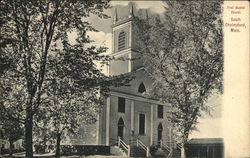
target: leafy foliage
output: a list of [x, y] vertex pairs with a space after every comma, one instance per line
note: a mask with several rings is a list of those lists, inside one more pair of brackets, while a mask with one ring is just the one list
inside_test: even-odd
[[155, 16], [148, 19], [137, 19], [137, 31], [139, 35], [140, 41], [138, 45], [142, 54], [147, 73], [154, 81], [153, 88], [150, 93], [154, 97], [166, 103], [170, 103], [172, 107], [169, 118], [175, 128], [174, 132], [179, 138], [178, 142], [185, 143], [191, 130], [197, 125], [197, 119], [203, 111], [209, 112], [209, 108], [206, 104], [208, 97], [212, 94], [218, 92], [222, 92], [223, 88], [223, 38], [222, 29], [221, 2], [217, 1], [210, 2], [194, 1], [164, 1], [167, 5], [163, 21], [159, 16]]
[[10, 144], [9, 152], [12, 156], [13, 150], [13, 143], [18, 140], [22, 138], [24, 134], [24, 129], [20, 123], [16, 121], [6, 119], [2, 119], [4, 118], [2, 115], [1, 120], [2, 126], [1, 130], [3, 137], [2, 139], [7, 140], [8, 140]]
[[14, 142], [21, 138], [23, 136], [23, 132], [24, 132], [22, 127], [21, 124], [17, 123], [19, 122], [9, 120], [5, 120], [1, 123], [3, 123], [2, 128], [4, 132], [3, 137], [4, 135], [4, 139], [8, 140], [13, 143]]
[[[33, 124], [38, 125], [42, 118], [52, 119], [46, 123], [52, 123], [58, 130], [64, 128], [72, 129], [76, 127], [75, 120], [81, 115], [89, 119], [90, 111], [94, 113], [96, 111], [90, 108], [94, 105], [100, 105], [100, 96], [104, 96], [108, 95], [109, 85], [121, 85], [126, 84], [129, 79], [123, 79], [123, 76], [108, 77], [102, 74], [95, 66], [95, 60], [103, 64], [112, 58], [100, 54], [104, 52], [108, 48], [92, 46], [90, 37], [86, 35], [86, 31], [97, 31], [85, 19], [95, 13], [100, 19], [109, 17], [102, 12], [109, 7], [108, 1], [96, 0], [89, 1], [71, 0], [40, 0], [36, 1], [18, 0], [6, 0], [1, 1], [0, 18], [3, 23], [1, 23], [1, 37], [4, 39], [10, 39], [12, 43], [5, 43], [1, 53], [9, 57], [14, 64], [10, 69], [1, 76], [1, 102], [1, 112], [7, 114], [9, 118], [20, 122], [25, 125], [26, 152], [26, 157], [32, 157], [32, 138]], [[76, 43], [74, 44], [70, 43], [69, 37], [72, 32], [77, 32]], [[86, 103], [87, 106], [81, 106]], [[98, 93], [101, 89], [101, 94]]]

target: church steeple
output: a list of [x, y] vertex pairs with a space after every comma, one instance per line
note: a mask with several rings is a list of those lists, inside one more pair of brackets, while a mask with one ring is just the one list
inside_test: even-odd
[[129, 4], [129, 18], [134, 17], [133, 7], [133, 3], [131, 1]]
[[117, 75], [126, 73], [131, 72], [135, 70], [143, 64], [140, 60], [139, 55], [136, 51], [135, 49], [136, 43], [135, 44], [136, 31], [134, 31], [135, 24], [134, 17], [135, 17], [134, 12], [135, 7], [134, 9], [133, 3], [130, 2], [127, 8], [128, 13], [126, 16], [118, 18], [117, 13], [118, 9], [115, 9], [113, 20], [112, 31], [112, 54], [110, 54], [114, 57], [126, 59], [123, 61], [111, 61], [109, 65], [108, 74], [111, 75]]
[[115, 11], [113, 20], [113, 24], [114, 24], [118, 21], [117, 12], [117, 8], [115, 8]]

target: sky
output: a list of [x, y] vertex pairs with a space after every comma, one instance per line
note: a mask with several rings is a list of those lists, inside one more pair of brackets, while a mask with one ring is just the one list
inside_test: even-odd
[[[93, 44], [99, 46], [105, 46], [109, 48], [107, 52], [107, 54], [111, 53], [112, 43], [112, 38], [111, 27], [113, 20], [113, 16], [115, 8], [117, 8], [118, 19], [120, 17], [127, 16], [129, 12], [129, 10], [128, 5], [129, 1], [111, 1], [112, 8], [105, 11], [106, 14], [110, 16], [110, 18], [106, 19], [101, 19], [94, 15], [87, 19], [99, 32], [89, 32], [88, 35], [90, 35], [91, 39], [95, 41]], [[209, 99], [207, 104], [214, 109], [211, 113], [211, 117], [210, 115], [205, 115], [201, 118], [199, 118], [199, 122], [197, 126], [198, 130], [199, 131], [193, 131], [190, 136], [190, 138], [215, 138], [222, 137], [222, 96], [220, 95], [216, 95], [211, 96]], [[163, 14], [165, 9], [164, 6], [165, 6], [163, 2], [161, 1], [137, 1], [132, 3], [134, 3], [134, 12], [136, 15], [136, 10], [139, 9], [148, 9], [149, 12], [162, 15]]]

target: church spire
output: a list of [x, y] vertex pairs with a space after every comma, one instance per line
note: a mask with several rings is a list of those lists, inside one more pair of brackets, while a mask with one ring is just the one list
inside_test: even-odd
[[129, 18], [134, 17], [133, 7], [133, 3], [131, 1], [129, 4]]
[[118, 20], [117, 15], [117, 8], [115, 8], [115, 11], [113, 21], [113, 23], [114, 25], [117, 21]]

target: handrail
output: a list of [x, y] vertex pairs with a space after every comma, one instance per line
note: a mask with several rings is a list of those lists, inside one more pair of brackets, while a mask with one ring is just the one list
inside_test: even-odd
[[171, 157], [173, 150], [172, 148], [165, 144], [164, 144], [162, 140], [160, 140], [160, 145], [161, 149], [162, 147], [168, 150], [169, 154], [168, 152], [167, 158]]
[[147, 146], [142, 143], [138, 138], [137, 140], [137, 146], [141, 146], [145, 151], [147, 150]]
[[137, 140], [137, 147], [139, 147], [139, 146], [144, 150], [146, 151], [146, 157], [149, 157], [149, 147], [144, 144], [143, 142], [138, 139]]
[[171, 158], [173, 153], [173, 149], [172, 148], [167, 156], [167, 158]]
[[179, 147], [180, 151], [182, 147], [180, 144], [180, 143], [176, 143], [178, 149]]
[[125, 143], [119, 136], [118, 138], [118, 147], [122, 146], [127, 152], [128, 154], [129, 157], [130, 155], [130, 146]]
[[164, 144], [162, 140], [160, 140], [160, 145], [161, 149], [162, 147], [166, 148], [170, 153], [170, 149], [171, 149], [168, 145]]
[[124, 148], [128, 150], [129, 146], [128, 148], [128, 144], [127, 146], [122, 140], [120, 143]]

